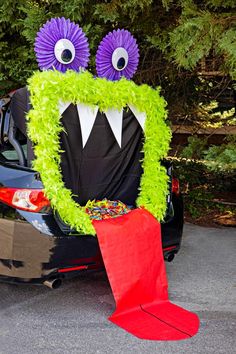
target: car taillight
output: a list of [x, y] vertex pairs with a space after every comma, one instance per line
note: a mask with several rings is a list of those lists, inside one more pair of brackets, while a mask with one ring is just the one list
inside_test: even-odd
[[180, 193], [180, 189], [179, 180], [176, 178], [172, 178], [172, 193], [177, 194], [175, 195], [179, 195]]
[[39, 212], [43, 209], [50, 207], [50, 202], [45, 196], [42, 190], [40, 189], [23, 189], [15, 188], [1, 187], [0, 190], [0, 201], [18, 209], [33, 212]]

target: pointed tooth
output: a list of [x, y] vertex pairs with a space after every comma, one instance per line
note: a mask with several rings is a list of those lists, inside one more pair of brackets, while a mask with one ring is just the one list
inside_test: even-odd
[[92, 107], [79, 103], [81, 104], [77, 104], [77, 106], [79, 117], [81, 129], [82, 138], [82, 142], [83, 148], [84, 148], [91, 133], [93, 126], [94, 125], [98, 110], [98, 106]]
[[60, 113], [61, 116], [69, 106], [71, 103], [72, 102], [64, 102], [60, 101], [58, 102], [58, 106]]
[[130, 104], [129, 107], [135, 116], [143, 130], [144, 131], [145, 124], [146, 118], [146, 113], [144, 112], [139, 112], [136, 108], [136, 107]]
[[120, 147], [121, 147], [122, 137], [122, 132], [123, 114], [123, 109], [120, 111], [119, 111], [115, 109], [108, 109], [108, 110], [104, 112], [106, 116], [114, 135]]

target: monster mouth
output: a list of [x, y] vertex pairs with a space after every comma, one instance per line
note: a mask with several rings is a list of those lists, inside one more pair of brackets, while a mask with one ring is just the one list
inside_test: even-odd
[[166, 112], [164, 99], [159, 95], [159, 91], [153, 89], [146, 85], [138, 86], [133, 82], [125, 79], [116, 82], [112, 82], [105, 79], [95, 78], [89, 72], [77, 73], [68, 70], [65, 74], [55, 71], [36, 72], [29, 81], [32, 108], [28, 115], [28, 127], [29, 135], [35, 146], [34, 150], [36, 158], [34, 162], [34, 168], [40, 172], [46, 195], [50, 200], [52, 205], [60, 215], [63, 221], [69, 224], [82, 234], [94, 234], [95, 232], [90, 220], [83, 207], [73, 200], [71, 191], [65, 187], [60, 166], [60, 134], [64, 129], [61, 122], [61, 115], [72, 102], [77, 107], [82, 137], [82, 147], [85, 148], [94, 125], [98, 111], [104, 113], [120, 149], [122, 149], [122, 132], [123, 112], [129, 108], [144, 131], [144, 159], [142, 163], [143, 171], [140, 184], [140, 192], [136, 202], [137, 206], [143, 206], [153, 214], [160, 221], [165, 213], [168, 178], [164, 167], [162, 167], [160, 161], [167, 153], [171, 136], [169, 127], [165, 124]]
[[[111, 129], [118, 144], [121, 149], [122, 145], [122, 134], [123, 118], [123, 114], [124, 110], [130, 109], [134, 116], [137, 120], [143, 131], [144, 131], [146, 116], [145, 112], [140, 112], [136, 109], [134, 105], [131, 104], [127, 106], [129, 107], [125, 107], [120, 110], [111, 108], [105, 111], [104, 112]], [[99, 106], [92, 107], [88, 105], [81, 103], [77, 103], [76, 108], [77, 106], [78, 115], [80, 122], [81, 131], [82, 139], [82, 147], [84, 148], [88, 140], [92, 130], [99, 110]], [[65, 103], [59, 100], [58, 107], [61, 116], [71, 104], [72, 102]]]

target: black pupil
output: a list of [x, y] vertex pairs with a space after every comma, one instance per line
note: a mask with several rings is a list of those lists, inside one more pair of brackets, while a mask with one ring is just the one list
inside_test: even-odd
[[70, 62], [70, 61], [72, 58], [72, 52], [68, 49], [64, 49], [61, 54], [61, 58], [65, 63]]
[[126, 63], [125, 58], [121, 57], [121, 59], [120, 57], [117, 63], [117, 68], [119, 69], [123, 69], [124, 68]]

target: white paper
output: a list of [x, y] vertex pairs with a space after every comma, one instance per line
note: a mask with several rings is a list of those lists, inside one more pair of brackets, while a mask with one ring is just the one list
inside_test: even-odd
[[92, 130], [93, 126], [94, 125], [98, 110], [98, 106], [93, 107], [83, 104], [79, 103], [81, 104], [77, 104], [77, 106], [80, 122], [82, 138], [82, 143], [84, 149]]
[[111, 128], [119, 146], [121, 147], [122, 139], [122, 132], [123, 114], [123, 109], [120, 111], [119, 111], [115, 109], [110, 109], [105, 112], [105, 114], [106, 116]]
[[142, 112], [140, 112], [134, 107], [136, 106], [130, 105], [129, 106], [130, 108], [133, 113], [138, 121], [143, 130], [144, 130], [145, 123], [146, 119], [146, 113]]
[[60, 115], [62, 115], [69, 106], [71, 103], [72, 102], [64, 102], [60, 101], [58, 102], [59, 112], [60, 110]]

